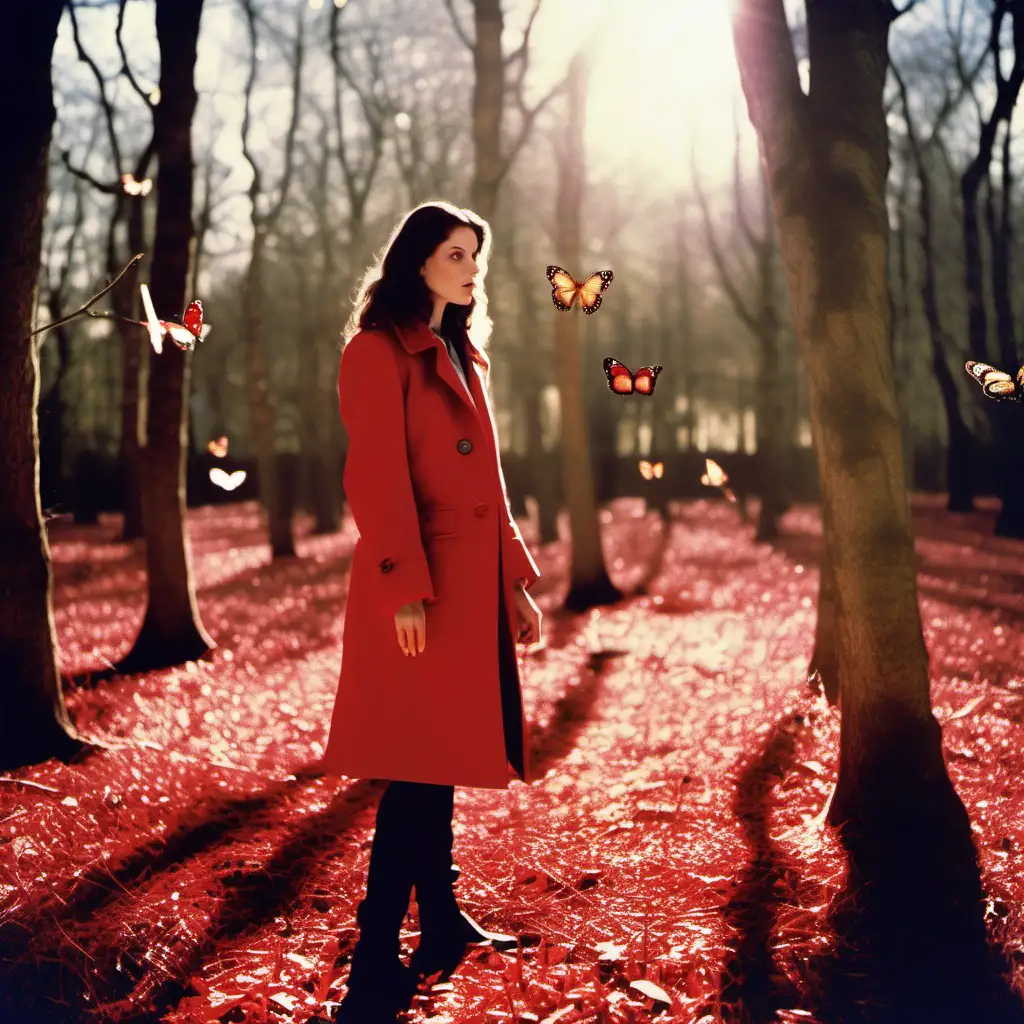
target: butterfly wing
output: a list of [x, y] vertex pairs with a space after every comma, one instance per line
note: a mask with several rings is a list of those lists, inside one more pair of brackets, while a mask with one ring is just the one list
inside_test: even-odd
[[547, 278], [553, 284], [552, 297], [553, 304], [561, 311], [567, 311], [571, 309], [581, 286], [565, 269], [552, 265], [547, 267]]
[[634, 387], [634, 378], [628, 367], [612, 357], [606, 357], [603, 362], [603, 368], [606, 374], [610, 390], [617, 394], [625, 395], [633, 393]]
[[162, 353], [163, 339], [164, 332], [160, 321], [158, 320], [148, 287], [145, 283], [140, 283], [140, 292], [147, 318], [147, 326], [152, 347], [158, 355]]
[[613, 279], [612, 271], [607, 270], [593, 273], [578, 285], [581, 308], [585, 314], [591, 314], [599, 310], [602, 300], [602, 294], [609, 286]]
[[651, 463], [647, 460], [640, 460], [638, 464], [639, 471], [645, 480], [651, 480], [654, 474], [654, 470]]
[[210, 454], [217, 458], [225, 458], [228, 452], [228, 440], [227, 436], [221, 436], [220, 438], [209, 442], [207, 448]]
[[201, 337], [203, 325], [203, 310], [201, 300], [195, 299], [187, 307], [183, 315], [182, 323], [192, 334], [197, 340]]
[[133, 197], [146, 196], [152, 191], [152, 179], [148, 178], [141, 181], [136, 180], [131, 173], [121, 174], [121, 179], [123, 191], [128, 195]]
[[640, 367], [634, 374], [635, 384], [635, 389], [638, 394], [652, 395], [657, 377], [664, 368], [660, 365]]
[[[720, 487], [728, 481], [728, 476], [719, 464], [712, 459], [705, 458], [706, 477], [707, 485]], [[702, 484], [706, 479], [702, 476]]]
[[653, 465], [653, 473], [654, 477], [659, 479], [663, 478], [664, 472], [664, 463], [660, 461]]
[[[985, 395], [990, 398], [1001, 399], [1020, 400], [1024, 383], [1016, 383], [1011, 375], [989, 364], [976, 361], [966, 361], [965, 368], [981, 386]], [[1018, 381], [1024, 376], [1024, 366], [1018, 374]]]
[[212, 467], [209, 472], [209, 479], [216, 485], [227, 491], [233, 491], [243, 483], [246, 477], [246, 470], [237, 470], [229, 474], [219, 467]]

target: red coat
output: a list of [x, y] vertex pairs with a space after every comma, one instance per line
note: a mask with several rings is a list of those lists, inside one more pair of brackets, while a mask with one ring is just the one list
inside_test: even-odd
[[[361, 331], [343, 349], [339, 381], [341, 415], [349, 437], [343, 484], [360, 535], [354, 550], [344, 625], [340, 681], [322, 768], [328, 774], [489, 788], [508, 788], [510, 763], [520, 769], [524, 783], [532, 781], [518, 667], [513, 653], [499, 666], [498, 627], [508, 631], [501, 648], [514, 652], [515, 619], [513, 585], [522, 576], [530, 587], [540, 574], [509, 511], [493, 417], [478, 367], [469, 361], [471, 403], [443, 344], [425, 322], [414, 328]], [[425, 650], [413, 657], [401, 652], [393, 616], [403, 604], [424, 598], [426, 617]], [[499, 585], [504, 595], [505, 621], [499, 623]], [[509, 720], [503, 723], [503, 695]]]

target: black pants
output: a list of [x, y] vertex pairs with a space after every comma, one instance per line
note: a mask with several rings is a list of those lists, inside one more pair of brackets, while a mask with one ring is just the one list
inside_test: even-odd
[[379, 802], [367, 880], [366, 896], [358, 915], [362, 939], [373, 941], [374, 936], [390, 947], [397, 939], [407, 912], [413, 887], [417, 889], [417, 900], [421, 904], [432, 895], [451, 893], [452, 866], [454, 786], [395, 780], [389, 782]]

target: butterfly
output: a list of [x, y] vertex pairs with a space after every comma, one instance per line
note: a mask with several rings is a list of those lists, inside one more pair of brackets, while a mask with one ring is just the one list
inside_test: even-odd
[[207, 448], [208, 452], [217, 458], [225, 458], [228, 452], [228, 437], [222, 436], [218, 439], [212, 440], [208, 443]]
[[1021, 401], [1024, 394], [1024, 364], [1018, 371], [1014, 380], [1009, 374], [986, 363], [974, 361], [967, 361], [965, 367], [972, 377], [979, 382], [985, 395], [991, 398], [1003, 400]]
[[153, 182], [151, 178], [147, 178], [140, 181], [136, 180], [131, 173], [121, 174], [121, 181], [123, 190], [127, 195], [135, 197], [143, 197], [149, 195], [152, 190]]
[[608, 386], [614, 393], [624, 395], [634, 393], [650, 396], [653, 392], [657, 378], [664, 368], [660, 365], [640, 367], [634, 374], [624, 364], [611, 357], [606, 357], [603, 362], [603, 367], [608, 379]]
[[158, 320], [148, 288], [144, 282], [140, 287], [146, 314], [151, 343], [157, 354], [162, 353], [164, 335], [169, 336], [181, 350], [193, 350], [197, 340], [204, 340], [212, 326], [203, 323], [203, 313], [201, 300], [195, 299], [185, 309], [181, 322]]
[[664, 464], [660, 461], [653, 464], [647, 460], [639, 460], [638, 467], [641, 474], [647, 481], [655, 478], [662, 479], [664, 472]]
[[605, 291], [613, 280], [613, 273], [609, 270], [596, 272], [587, 277], [583, 282], [578, 282], [565, 269], [552, 265], [547, 267], [547, 279], [553, 284], [552, 302], [559, 311], [569, 311], [578, 296], [581, 310], [586, 314], [592, 314], [600, 307], [602, 300], [601, 293]]
[[228, 491], [233, 491], [243, 483], [247, 475], [245, 470], [237, 470], [229, 474], [218, 467], [210, 468], [209, 475], [210, 480], [216, 485]]
[[700, 482], [706, 486], [721, 488], [726, 499], [731, 502], [735, 502], [736, 498], [732, 490], [724, 486], [728, 480], [728, 476], [719, 464], [710, 458], [705, 458], [705, 472], [702, 476]]

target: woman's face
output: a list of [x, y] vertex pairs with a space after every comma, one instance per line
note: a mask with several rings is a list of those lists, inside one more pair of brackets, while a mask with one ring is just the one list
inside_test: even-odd
[[477, 253], [477, 236], [473, 229], [467, 226], [458, 226], [437, 248], [426, 261], [421, 269], [425, 282], [435, 299], [465, 305], [472, 301], [474, 293], [474, 280], [479, 270], [475, 257]]

